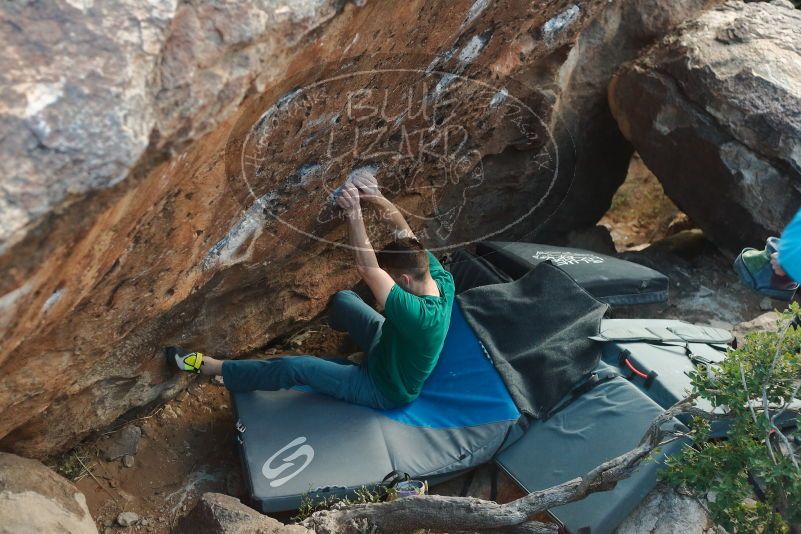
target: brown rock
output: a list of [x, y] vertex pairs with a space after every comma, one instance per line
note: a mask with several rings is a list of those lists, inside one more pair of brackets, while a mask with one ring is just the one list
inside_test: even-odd
[[778, 235], [801, 204], [801, 94], [797, 89], [801, 84], [801, 13], [786, 2], [746, 3], [731, 1], [685, 24], [637, 60], [624, 66], [615, 76], [609, 90], [610, 105], [622, 131], [663, 184], [666, 192], [713, 241], [731, 252], [738, 252], [743, 246], [760, 246], [768, 235]]
[[667, 236], [671, 236], [687, 230], [691, 230], [693, 227], [693, 223], [685, 213], [678, 213], [670, 220], [666, 229], [665, 234]]
[[303, 534], [312, 532], [302, 527], [295, 525], [285, 525], [244, 505], [237, 498], [217, 493], [205, 493], [191, 511], [179, 521], [173, 532], [178, 534]]
[[356, 282], [342, 222], [327, 203], [330, 190], [356, 165], [376, 165], [381, 186], [402, 207], [426, 244], [448, 246], [492, 235], [499, 238], [540, 237], [596, 223], [625, 174], [631, 148], [618, 133], [604, 94], [614, 68], [706, 4], [706, 0], [612, 2], [588, 0], [573, 3], [460, 1], [347, 3], [336, 1], [226, 2], [200, 1], [152, 10], [129, 0], [52, 4], [4, 3], [0, 35], [6, 47], [0, 70], [4, 107], [0, 109], [0, 340], [0, 411], [0, 447], [39, 457], [63, 449], [128, 411], [173, 396], [193, 379], [169, 371], [161, 355], [162, 346], [176, 343], [215, 355], [233, 356], [261, 346], [321, 312], [333, 292]]
[[760, 315], [751, 320], [737, 324], [734, 328], [732, 332], [736, 339], [738, 346], [742, 346], [746, 335], [753, 332], [777, 331], [779, 316], [774, 310]]
[[72, 534], [97, 534], [97, 529], [87, 507], [85, 497], [74, 485], [39, 462], [14, 455], [0, 452], [0, 522], [0, 534], [18, 534], [24, 532], [64, 532]]

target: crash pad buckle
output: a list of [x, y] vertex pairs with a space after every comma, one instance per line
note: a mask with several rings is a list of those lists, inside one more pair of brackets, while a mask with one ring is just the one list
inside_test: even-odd
[[240, 433], [244, 433], [247, 429], [247, 427], [240, 421], [242, 420], [237, 420], [237, 421], [235, 425], [235, 429]]

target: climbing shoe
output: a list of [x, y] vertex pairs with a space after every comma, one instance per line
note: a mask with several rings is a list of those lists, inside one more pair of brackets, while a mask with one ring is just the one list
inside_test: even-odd
[[179, 347], [166, 347], [164, 350], [168, 365], [176, 365], [179, 370], [194, 373], [200, 373], [200, 369], [203, 361], [203, 354], [199, 352], [191, 352]]
[[734, 263], [734, 268], [740, 277], [743, 284], [761, 294], [770, 298], [785, 301], [790, 301], [798, 288], [798, 284], [788, 277], [776, 274], [771, 263], [771, 254], [778, 249], [778, 238], [772, 237], [767, 240], [765, 249], [759, 250], [752, 248], [746, 248], [739, 254]]

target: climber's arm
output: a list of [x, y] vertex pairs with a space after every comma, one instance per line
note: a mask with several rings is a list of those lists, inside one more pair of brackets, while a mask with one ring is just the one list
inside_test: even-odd
[[358, 190], [352, 184], [346, 184], [337, 200], [338, 205], [342, 207], [348, 220], [350, 243], [354, 251], [357, 271], [368, 286], [381, 307], [385, 305], [388, 294], [395, 283], [388, 273], [380, 268], [373, 248], [368, 237], [362, 216]]
[[360, 197], [374, 205], [380, 215], [381, 220], [385, 221], [392, 227], [395, 238], [415, 238], [414, 233], [398, 208], [390, 201], [384, 197], [379, 188], [374, 175], [366, 169], [362, 169], [354, 174], [352, 182], [359, 191]]
[[400, 211], [394, 204], [382, 195], [370, 200], [371, 202], [381, 214], [381, 219], [387, 222], [392, 227], [395, 238], [416, 238], [412, 230]]

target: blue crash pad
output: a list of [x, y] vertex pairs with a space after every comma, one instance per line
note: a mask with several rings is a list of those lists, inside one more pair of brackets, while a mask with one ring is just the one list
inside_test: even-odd
[[[391, 410], [374, 410], [383, 416], [408, 425], [441, 429], [465, 427], [518, 419], [520, 413], [511, 398], [505, 385], [479, 341], [465, 320], [460, 308], [456, 303], [452, 311], [451, 321], [442, 352], [435, 368], [423, 386], [420, 396], [413, 402], [400, 408]], [[300, 391], [315, 392], [311, 387], [297, 387]]]

